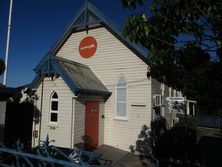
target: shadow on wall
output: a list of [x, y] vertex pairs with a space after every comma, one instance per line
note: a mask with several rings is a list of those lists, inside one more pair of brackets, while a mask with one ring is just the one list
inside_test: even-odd
[[93, 140], [90, 136], [86, 135], [84, 135], [81, 137], [84, 143], [84, 150], [86, 150], [90, 151], [95, 149], [93, 146], [94, 141]]
[[145, 158], [147, 158], [154, 163], [156, 162], [156, 158], [154, 156], [153, 151], [155, 147], [155, 142], [160, 138], [166, 133], [167, 129], [166, 119], [162, 117], [158, 117], [153, 121], [151, 123], [151, 129], [146, 126], [148, 125], [143, 125], [139, 135], [138, 136], [138, 140], [136, 141], [136, 145], [135, 147], [131, 145], [130, 148], [131, 152], [134, 153], [138, 153], [141, 160], [142, 160]]
[[151, 122], [151, 130], [145, 125], [143, 126], [141, 131], [139, 135], [138, 134], [138, 139], [135, 147], [130, 146], [131, 152], [139, 154], [141, 159], [146, 158], [162, 167], [171, 166], [198, 166], [196, 154], [196, 131], [192, 129], [185, 127], [174, 127], [167, 131], [166, 124], [166, 119], [162, 117], [156, 119]]

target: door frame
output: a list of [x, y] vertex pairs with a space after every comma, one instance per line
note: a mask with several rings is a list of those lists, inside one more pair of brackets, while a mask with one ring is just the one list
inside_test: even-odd
[[[84, 148], [87, 149], [94, 149], [98, 148], [99, 142], [99, 114], [100, 110], [99, 106], [100, 102], [98, 101], [86, 101], [85, 104], [85, 120], [84, 135], [85, 139], [84, 137]], [[98, 114], [94, 115], [96, 119], [94, 120], [96, 124], [92, 127], [96, 127], [98, 128], [92, 129], [96, 131], [92, 133], [96, 133], [95, 135], [91, 136], [89, 136], [90, 140], [92, 139], [93, 143], [91, 144], [93, 145], [87, 144], [86, 140], [87, 142], [88, 133], [91, 133], [86, 131], [87, 129], [87, 124], [86, 120], [88, 115], [86, 114], [89, 114], [89, 111], [86, 111], [92, 107], [94, 107], [95, 104], [96, 108], [97, 109], [99, 110], [95, 112]], [[93, 106], [88, 106], [88, 105], [92, 105]], [[90, 112], [94, 112], [96, 111], [92, 111]], [[91, 116], [93, 116], [92, 114]], [[95, 144], [97, 145], [94, 145]]]

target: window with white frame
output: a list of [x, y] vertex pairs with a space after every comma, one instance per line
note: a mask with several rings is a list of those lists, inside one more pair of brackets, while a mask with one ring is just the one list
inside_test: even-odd
[[163, 95], [159, 94], [155, 94], [157, 95], [154, 95], [154, 106], [162, 106], [163, 104]]
[[59, 102], [57, 93], [55, 92], [53, 92], [50, 99], [50, 114], [49, 118], [50, 117], [49, 119], [50, 123], [57, 123], [58, 121], [58, 102]]
[[127, 92], [127, 88], [126, 79], [122, 76], [121, 76], [118, 81], [117, 84], [117, 91], [116, 106], [116, 117], [119, 118], [126, 118], [126, 111], [127, 109], [126, 104]]

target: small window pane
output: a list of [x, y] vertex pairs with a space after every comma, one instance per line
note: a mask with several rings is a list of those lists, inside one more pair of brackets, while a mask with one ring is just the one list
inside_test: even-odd
[[57, 93], [54, 93], [52, 97], [53, 99], [57, 99], [58, 97]]
[[126, 115], [126, 103], [117, 103], [117, 111], [116, 116], [121, 117], [125, 117]]
[[118, 85], [116, 86], [121, 87], [126, 87], [126, 82], [124, 78], [122, 77], [121, 77], [118, 82]]
[[117, 101], [127, 102], [126, 101], [126, 88], [118, 88], [117, 91]]
[[58, 114], [56, 113], [51, 113], [51, 117], [50, 121], [53, 122], [57, 122], [57, 118]]
[[58, 111], [58, 101], [52, 101], [51, 104], [51, 110], [56, 111]]

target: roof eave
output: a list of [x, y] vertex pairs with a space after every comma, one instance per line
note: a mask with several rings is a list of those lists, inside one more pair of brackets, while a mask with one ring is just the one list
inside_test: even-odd
[[80, 89], [77, 93], [77, 94], [79, 97], [84, 96], [98, 96], [103, 97], [105, 101], [112, 95], [112, 92], [106, 91], [102, 91], [88, 90]]

